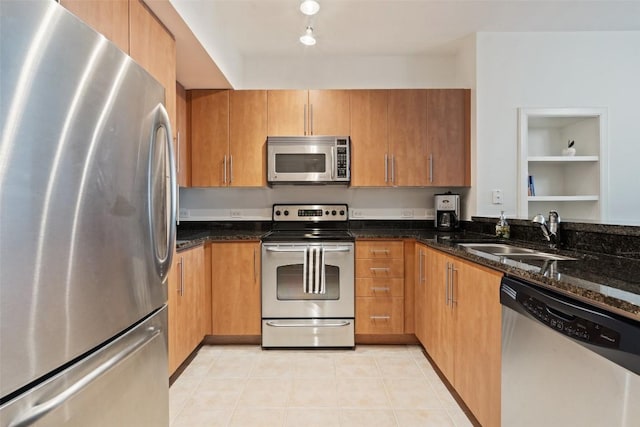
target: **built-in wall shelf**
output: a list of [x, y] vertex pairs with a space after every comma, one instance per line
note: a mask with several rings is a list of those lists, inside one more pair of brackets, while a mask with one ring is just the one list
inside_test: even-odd
[[599, 201], [599, 195], [583, 195], [565, 196], [559, 195], [561, 196], [528, 196], [527, 200], [530, 202], [565, 202], [594, 201]]
[[601, 220], [606, 219], [603, 214], [604, 198], [606, 198], [606, 166], [607, 122], [605, 109], [593, 108], [521, 108], [519, 112], [519, 165], [518, 208], [519, 216], [526, 217], [556, 209], [561, 216], [587, 220]]
[[530, 162], [567, 162], [565, 163], [574, 162], [599, 162], [599, 156], [532, 156], [527, 159]]

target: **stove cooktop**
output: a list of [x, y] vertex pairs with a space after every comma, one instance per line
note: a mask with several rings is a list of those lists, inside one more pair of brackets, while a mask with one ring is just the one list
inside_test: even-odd
[[276, 242], [308, 240], [329, 241], [353, 241], [355, 240], [352, 234], [346, 230], [273, 230], [263, 236], [262, 240], [268, 242]]

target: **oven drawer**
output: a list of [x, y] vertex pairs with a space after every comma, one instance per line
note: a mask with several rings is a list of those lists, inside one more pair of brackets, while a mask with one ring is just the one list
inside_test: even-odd
[[404, 259], [356, 259], [356, 278], [404, 278]]
[[262, 347], [268, 348], [273, 347], [355, 347], [354, 326], [354, 318], [338, 319], [310, 319], [262, 319]]
[[356, 297], [356, 334], [400, 334], [404, 332], [404, 298], [386, 298], [361, 297]]
[[401, 278], [356, 278], [356, 297], [403, 297], [404, 293], [404, 280]]
[[404, 259], [404, 243], [401, 241], [358, 241], [356, 244], [356, 259], [363, 259], [371, 258], [380, 259], [392, 259], [396, 258], [400, 259]]

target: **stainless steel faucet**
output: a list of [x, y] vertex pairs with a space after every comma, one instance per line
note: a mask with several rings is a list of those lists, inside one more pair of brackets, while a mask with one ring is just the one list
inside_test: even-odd
[[547, 222], [542, 214], [537, 214], [532, 220], [533, 224], [538, 224], [541, 228], [543, 234], [546, 239], [554, 248], [559, 240], [559, 225], [561, 221], [560, 217], [557, 211], [553, 210], [549, 212], [548, 226]]

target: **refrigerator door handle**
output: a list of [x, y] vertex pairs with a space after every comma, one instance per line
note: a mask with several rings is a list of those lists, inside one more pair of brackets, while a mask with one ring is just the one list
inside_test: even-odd
[[[148, 200], [149, 206], [148, 213], [154, 263], [158, 274], [162, 281], [165, 281], [172, 262], [175, 244], [176, 232], [176, 182], [177, 184], [172, 138], [171, 124], [166, 110], [162, 104], [158, 104], [155, 111], [155, 117], [150, 151], [149, 182]], [[159, 140], [164, 135], [164, 141]]]
[[133, 354], [163, 332], [161, 328], [151, 326], [146, 329], [147, 333], [132, 343], [117, 354], [103, 363], [99, 366], [60, 393], [49, 399], [32, 407], [13, 420], [7, 425], [10, 427], [21, 427], [31, 425], [63, 404], [111, 369]]

